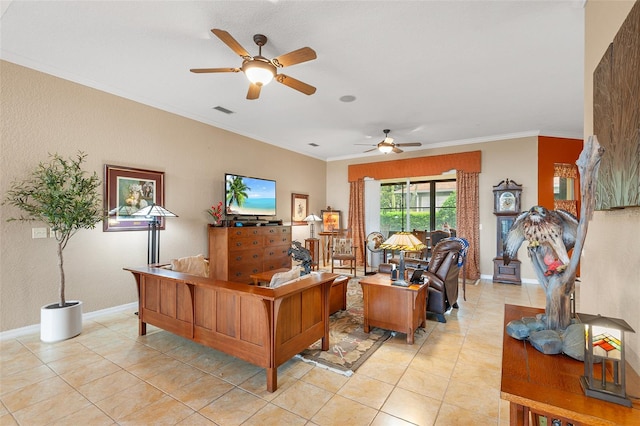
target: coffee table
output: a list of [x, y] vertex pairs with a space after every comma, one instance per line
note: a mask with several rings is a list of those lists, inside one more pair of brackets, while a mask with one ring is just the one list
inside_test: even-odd
[[363, 291], [364, 313], [364, 332], [369, 333], [371, 327], [376, 327], [406, 333], [408, 344], [414, 344], [414, 333], [418, 327], [424, 327], [426, 323], [426, 301], [428, 284], [413, 284], [408, 287], [395, 286], [391, 285], [392, 280], [389, 274], [378, 273], [364, 278], [359, 281]]

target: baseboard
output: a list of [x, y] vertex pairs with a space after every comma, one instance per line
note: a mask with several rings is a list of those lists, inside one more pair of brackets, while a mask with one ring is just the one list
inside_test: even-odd
[[[108, 314], [116, 313], [128, 310], [137, 310], [138, 306], [138, 301], [126, 304], [112, 307], [87, 313], [82, 315], [83, 321], [88, 320]], [[0, 340], [12, 339], [25, 336], [31, 334], [35, 334], [40, 332], [40, 325], [37, 324], [27, 326], [2, 332], [0, 332]]]
[[[539, 284], [538, 280], [537, 279], [523, 278], [521, 280], [523, 284]], [[493, 280], [493, 275], [482, 275], [481, 274], [480, 279], [491, 281]]]

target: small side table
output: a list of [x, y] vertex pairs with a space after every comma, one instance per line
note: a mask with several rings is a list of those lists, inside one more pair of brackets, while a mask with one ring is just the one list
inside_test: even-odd
[[312, 259], [311, 268], [313, 270], [317, 270], [319, 263], [319, 239], [315, 238], [309, 238], [305, 240], [305, 248], [309, 250]]

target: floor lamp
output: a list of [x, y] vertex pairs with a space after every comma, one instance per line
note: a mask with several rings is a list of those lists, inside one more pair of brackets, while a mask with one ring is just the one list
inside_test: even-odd
[[147, 218], [152, 218], [148, 224], [148, 253], [147, 260], [148, 264], [154, 264], [159, 261], [160, 247], [160, 224], [159, 217], [178, 217], [177, 215], [156, 204], [152, 204], [135, 212], [132, 216], [143, 216]]

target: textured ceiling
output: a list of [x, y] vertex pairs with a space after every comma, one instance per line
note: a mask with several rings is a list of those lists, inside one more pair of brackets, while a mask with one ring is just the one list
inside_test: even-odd
[[[422, 147], [405, 151], [534, 134], [583, 138], [583, 80], [584, 10], [580, 1], [207, 1], [135, 1], [16, 1], [2, 1], [0, 58], [320, 159], [330, 160], [382, 154], [376, 152], [363, 154], [369, 147], [356, 144], [375, 144], [383, 139], [382, 129], [389, 128], [396, 142], [422, 142]], [[274, 81], [263, 88], [259, 100], [245, 100], [249, 82], [241, 73], [193, 74], [189, 68], [240, 67], [242, 59], [210, 32], [211, 27], [227, 30], [251, 55], [259, 52], [252, 39], [257, 32], [270, 38], [262, 55], [271, 58], [307, 45], [317, 52], [316, 60], [285, 68], [279, 71], [318, 88], [315, 94], [309, 97]], [[234, 112], [231, 116], [212, 109], [218, 105]], [[345, 94], [357, 98], [352, 103], [339, 101]]]

